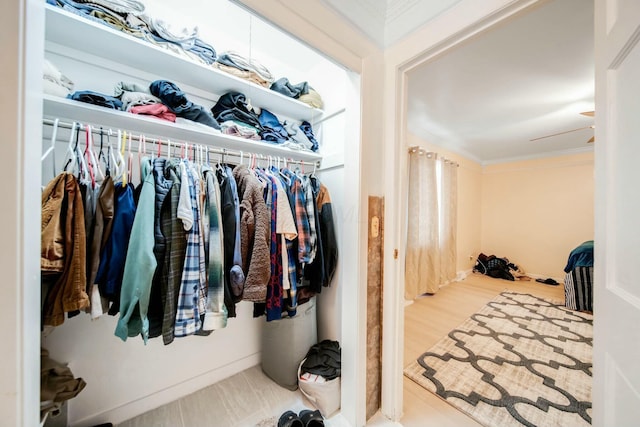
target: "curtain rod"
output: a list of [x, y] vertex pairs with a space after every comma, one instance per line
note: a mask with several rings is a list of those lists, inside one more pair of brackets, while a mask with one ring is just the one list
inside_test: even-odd
[[438, 153], [436, 152], [432, 152], [428, 151], [422, 147], [420, 146], [411, 146], [413, 147], [409, 147], [408, 152], [411, 154], [418, 153], [416, 154], [421, 155], [434, 156], [435, 160], [436, 159], [440, 156], [441, 161], [442, 161], [446, 163], [451, 163], [457, 167], [461, 166], [456, 162], [454, 161], [438, 155]]
[[411, 154], [417, 153], [420, 155], [424, 155], [422, 154], [428, 155], [432, 155], [436, 158], [438, 157], [438, 153], [428, 151], [422, 147], [418, 146], [413, 146], [408, 149], [408, 152]]
[[[281, 159], [288, 163], [292, 163], [316, 167], [320, 167], [321, 161], [311, 161], [295, 160], [290, 157], [275, 155], [266, 155], [258, 153], [254, 153], [249, 151], [245, 152], [244, 151], [215, 147], [204, 144], [188, 143], [191, 146], [200, 146], [207, 147], [207, 151], [212, 154], [242, 158], [247, 157], [248, 159], [251, 155], [255, 155], [258, 160], [269, 160], [269, 158], [274, 160]], [[158, 138], [143, 138], [143, 141], [148, 144], [153, 144], [158, 143], [165, 146], [172, 146], [178, 148], [185, 145], [183, 142], [169, 142], [169, 140]], [[102, 129], [99, 127], [91, 126], [91, 133], [96, 135], [105, 134], [111, 130], [113, 132], [112, 128]], [[58, 121], [58, 128], [62, 128], [71, 130], [73, 127], [73, 123]], [[53, 126], [55, 121], [51, 119], [43, 118], [43, 125]], [[140, 142], [140, 134], [136, 135], [128, 132], [126, 133], [131, 136], [132, 141]], [[76, 127], [83, 131], [86, 126], [76, 121]]]

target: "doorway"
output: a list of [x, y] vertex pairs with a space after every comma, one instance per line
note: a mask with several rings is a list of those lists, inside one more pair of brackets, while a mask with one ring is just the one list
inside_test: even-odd
[[[393, 64], [388, 64], [387, 71], [395, 74], [393, 100], [395, 127], [389, 130], [387, 137], [396, 141], [385, 151], [385, 157], [396, 159], [389, 167], [394, 170], [388, 174], [398, 177], [395, 183], [387, 185], [386, 198], [391, 199], [386, 214], [388, 224], [395, 224], [387, 228], [391, 235], [389, 239], [385, 238], [385, 253], [392, 253], [397, 248], [398, 260], [385, 259], [385, 283], [404, 284], [404, 237], [406, 233], [406, 225], [403, 196], [407, 181], [407, 147], [415, 145], [415, 122], [411, 122], [411, 92], [411, 73], [420, 67], [444, 57], [455, 50], [469, 45], [495, 28], [503, 27], [519, 17], [551, 3], [547, 1], [521, 1], [498, 10], [493, 10], [477, 23], [467, 23], [463, 30], [433, 43], [429, 49], [416, 45], [413, 51], [395, 56], [393, 52], [387, 56], [398, 60]], [[390, 290], [388, 285], [385, 289], [385, 337], [383, 357], [396, 363], [384, 366], [383, 412], [394, 419], [399, 420], [402, 409], [403, 382], [402, 367], [406, 359], [403, 332], [410, 328], [404, 317], [403, 285]], [[474, 258], [484, 247], [483, 242], [490, 242], [490, 246], [498, 249], [507, 247], [480, 234], [476, 237], [469, 238], [464, 247], [458, 254], [458, 271], [469, 271], [473, 266]], [[482, 183], [483, 170], [495, 171], [501, 167], [471, 156], [465, 156], [479, 164], [477, 171], [466, 170], [470, 174], [475, 173], [480, 182], [478, 190], [481, 194], [485, 188]], [[568, 160], [577, 167], [593, 168], [593, 154], [585, 154], [588, 150], [574, 151], [578, 158]], [[558, 264], [565, 262], [571, 247], [561, 249], [553, 256]], [[554, 269], [547, 270], [534, 264], [529, 271], [533, 273], [550, 275]], [[466, 152], [464, 146], [450, 147], [454, 155]], [[482, 200], [478, 200], [473, 208], [479, 212], [483, 210]], [[526, 160], [524, 155], [514, 155], [512, 160]], [[577, 246], [581, 242], [580, 237], [571, 236]], [[593, 223], [591, 218], [591, 223], [584, 226], [593, 233]], [[442, 148], [438, 143], [426, 147]], [[508, 252], [496, 255], [509, 256]], [[437, 99], [446, 104], [447, 99]], [[593, 184], [590, 189], [593, 199]], [[591, 156], [591, 160], [580, 156]], [[476, 223], [482, 229], [482, 222]], [[402, 61], [408, 57], [413, 59]], [[568, 152], [559, 154], [572, 154]]]

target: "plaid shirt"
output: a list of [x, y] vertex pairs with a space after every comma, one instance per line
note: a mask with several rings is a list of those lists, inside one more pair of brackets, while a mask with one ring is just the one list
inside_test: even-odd
[[166, 276], [166, 289], [163, 287], [164, 310], [162, 328], [163, 341], [166, 346], [174, 340], [174, 331], [177, 301], [180, 289], [182, 272], [186, 250], [186, 234], [181, 222], [177, 217], [177, 213], [181, 183], [179, 163], [172, 161], [165, 167], [165, 172], [173, 183], [170, 193], [168, 207], [161, 210], [162, 222], [162, 232], [166, 238], [166, 251], [163, 266], [163, 276]]
[[191, 228], [187, 232], [187, 246], [176, 315], [174, 335], [178, 337], [194, 334], [201, 326], [200, 315], [205, 313], [206, 297], [206, 289], [202, 291], [207, 282], [203, 280], [204, 262], [204, 249], [200, 231], [200, 213], [198, 208], [199, 192], [200, 187], [198, 178], [192, 172], [191, 167], [186, 161], [181, 165], [182, 175], [182, 184], [187, 185], [190, 197], [191, 209], [193, 222]]
[[292, 176], [291, 191], [294, 202], [295, 220], [298, 233], [298, 260], [301, 266], [310, 262], [311, 244], [310, 227], [306, 207], [307, 204], [301, 180], [296, 175]]
[[302, 181], [303, 190], [305, 194], [306, 204], [305, 204], [309, 225], [310, 232], [309, 237], [310, 242], [309, 263], [313, 262], [315, 258], [317, 249], [317, 233], [315, 221], [315, 200], [312, 187], [308, 176], [304, 175], [301, 177]]

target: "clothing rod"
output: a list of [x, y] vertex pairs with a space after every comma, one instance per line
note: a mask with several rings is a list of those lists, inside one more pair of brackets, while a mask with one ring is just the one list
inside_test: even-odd
[[[186, 142], [190, 146], [200, 146], [207, 147], [208, 153], [241, 158], [245, 158], [249, 159], [254, 154], [257, 160], [265, 161], [271, 159], [275, 160], [282, 159], [286, 162], [289, 163], [319, 167], [321, 163], [320, 160], [316, 161], [308, 161], [298, 160], [286, 155], [268, 155], [246, 151], [234, 150], [210, 146], [205, 144]], [[170, 146], [178, 148], [186, 144], [182, 142], [173, 142], [169, 143], [169, 140], [158, 138], [145, 138], [146, 144], [154, 144], [159, 143], [165, 146]], [[62, 128], [71, 130], [73, 127], [73, 123], [58, 121], [58, 128]], [[102, 128], [98, 125], [91, 125], [92, 134], [100, 135]], [[127, 132], [127, 135], [131, 135], [131, 140], [139, 143], [141, 135]], [[43, 125], [53, 126], [55, 120], [43, 118]], [[103, 127], [102, 134], [105, 135], [110, 131], [114, 132], [112, 128]], [[75, 126], [84, 131], [86, 126], [77, 121]]]
[[336, 116], [345, 112], [347, 108], [343, 108], [330, 114], [326, 116], [325, 116], [318, 120], [313, 122], [313, 125], [317, 125]]

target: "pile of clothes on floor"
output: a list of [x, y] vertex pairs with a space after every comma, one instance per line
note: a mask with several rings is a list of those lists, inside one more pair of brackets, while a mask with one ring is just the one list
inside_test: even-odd
[[480, 253], [477, 259], [476, 264], [473, 269], [473, 271], [496, 278], [513, 281], [521, 277], [526, 277], [524, 274], [516, 264], [510, 262], [508, 258], [501, 258], [494, 255], [487, 255]]

